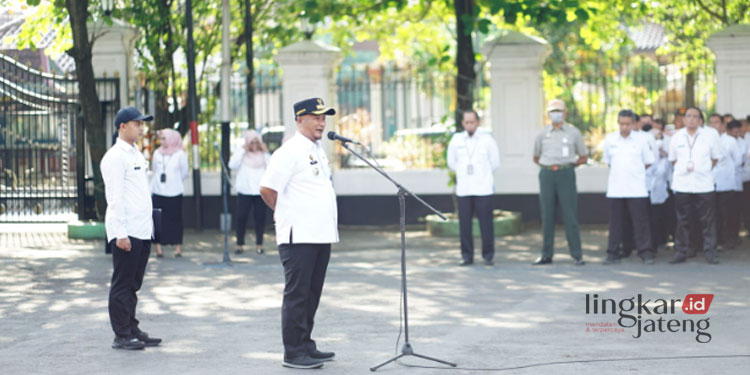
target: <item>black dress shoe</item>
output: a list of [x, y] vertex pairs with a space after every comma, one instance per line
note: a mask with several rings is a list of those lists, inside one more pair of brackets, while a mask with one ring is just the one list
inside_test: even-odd
[[282, 365], [285, 367], [301, 369], [313, 369], [320, 368], [324, 365], [324, 361], [320, 359], [315, 359], [307, 355], [306, 355], [292, 359], [284, 358]]
[[149, 337], [148, 333], [146, 332], [141, 331], [135, 335], [136, 338], [141, 341], [148, 347], [158, 346], [162, 341], [162, 339], [160, 338], [155, 338]]
[[489, 266], [493, 266], [494, 264], [495, 263], [491, 260], [485, 259], [484, 261], [484, 265]]
[[473, 264], [473, 261], [463, 260], [459, 263], [459, 266], [469, 266]]
[[574, 264], [578, 266], [586, 265], [585, 264], [585, 260], [584, 262], [582, 258], [574, 258]]
[[307, 352], [311, 358], [323, 361], [332, 361], [335, 357], [335, 353], [333, 352], [322, 352], [316, 349], [311, 350]]
[[709, 264], [717, 264], [721, 263], [715, 258], [717, 257], [707, 257], [706, 259]]
[[608, 256], [603, 263], [604, 265], [617, 264], [621, 263], [621, 259], [618, 257], [612, 256]]
[[124, 338], [116, 337], [112, 344], [112, 348], [116, 349], [131, 350], [141, 350], [145, 348], [145, 343], [134, 337]]
[[540, 265], [551, 264], [552, 262], [552, 258], [550, 257], [541, 257], [536, 260], [536, 261], [531, 264], [534, 265]]
[[239, 249], [239, 248], [235, 250], [235, 254], [241, 254], [245, 251], [243, 249]]
[[687, 257], [683, 256], [676, 256], [671, 260], [668, 262], [671, 264], [675, 264], [682, 263], [686, 261]]

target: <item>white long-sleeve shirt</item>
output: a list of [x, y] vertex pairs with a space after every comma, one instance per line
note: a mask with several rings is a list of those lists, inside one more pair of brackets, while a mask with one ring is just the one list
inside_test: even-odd
[[500, 165], [499, 152], [496, 142], [491, 135], [477, 131], [470, 137], [466, 131], [454, 134], [449, 144], [447, 152], [447, 166], [456, 173], [456, 196], [485, 196], [494, 194], [494, 177], [493, 173]]
[[[156, 195], [171, 197], [177, 196], [183, 194], [184, 190], [184, 179], [189, 175], [189, 167], [187, 155], [184, 151], [179, 150], [170, 155], [163, 155], [158, 148], [154, 154], [152, 161], [152, 168], [153, 172], [151, 180], [151, 192]], [[165, 179], [162, 183], [161, 174], [165, 173]]]
[[[253, 168], [249, 167], [242, 162], [246, 151], [243, 147], [238, 147], [232, 154], [228, 163], [228, 168], [234, 170], [239, 170], [236, 176], [234, 187], [239, 194], [248, 195], [260, 195], [260, 182], [266, 168]], [[270, 160], [270, 154], [265, 152], [264, 156], [266, 165], [268, 165]]]
[[101, 171], [105, 186], [105, 196], [108, 205], [105, 218], [105, 227], [108, 240], [121, 239], [131, 236], [138, 239], [150, 240], [153, 232], [152, 203], [148, 178], [148, 163], [136, 146], [129, 144], [118, 137], [116, 142], [105, 154], [100, 164]]
[[695, 194], [715, 191], [715, 182], [712, 170], [712, 160], [720, 160], [724, 154], [716, 132], [711, 128], [698, 128], [692, 137], [687, 132], [687, 128], [682, 128], [674, 134], [670, 142], [669, 161], [675, 162], [673, 170], [672, 188], [674, 192]]
[[735, 138], [725, 133], [720, 135], [720, 142], [722, 147], [723, 155], [713, 170], [716, 187], [716, 191], [722, 192], [733, 191], [736, 189], [736, 174], [737, 168], [741, 167], [742, 161], [742, 153]]

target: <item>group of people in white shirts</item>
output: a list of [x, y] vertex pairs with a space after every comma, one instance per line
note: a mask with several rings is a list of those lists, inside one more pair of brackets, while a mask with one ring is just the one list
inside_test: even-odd
[[740, 244], [740, 219], [750, 201], [748, 193], [742, 191], [750, 189], [750, 134], [748, 126], [728, 115], [711, 114], [707, 125], [702, 110], [692, 107], [675, 112], [675, 124], [665, 126], [664, 122], [647, 115], [638, 116], [630, 110], [622, 110], [618, 115], [619, 130], [607, 135], [601, 146], [603, 151], [603, 162], [610, 166], [607, 191], [610, 235], [604, 264], [615, 264], [635, 250], [645, 263], [654, 264], [656, 248], [666, 244], [669, 235], [674, 235], [675, 254], [670, 263], [681, 263], [701, 252], [708, 263], [717, 264], [717, 246], [732, 250]]

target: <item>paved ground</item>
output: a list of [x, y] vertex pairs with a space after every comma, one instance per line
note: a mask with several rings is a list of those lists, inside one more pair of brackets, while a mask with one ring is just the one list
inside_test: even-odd
[[[750, 288], [750, 241], [737, 250], [720, 252], [722, 264], [708, 265], [699, 257], [681, 265], [669, 265], [670, 252], [660, 251], [657, 264], [649, 267], [632, 258], [615, 267], [600, 265], [607, 231], [597, 227], [583, 227], [586, 266], [574, 266], [564, 250], [559, 250], [553, 266], [533, 267], [528, 264], [537, 256], [542, 237], [538, 229], [528, 229], [521, 235], [496, 239], [498, 252], [495, 266], [458, 267], [457, 240], [432, 238], [415, 228], [407, 233], [410, 336], [415, 352], [457, 362], [462, 369], [406, 368], [403, 364], [434, 365], [412, 357], [378, 371], [387, 374], [459, 374], [490, 373], [531, 374], [616, 374], [637, 372], [671, 374], [747, 374], [750, 366]], [[0, 225], [0, 373], [5, 374], [286, 374], [302, 371], [281, 368], [280, 308], [283, 277], [275, 248], [263, 256], [252, 254], [235, 257], [242, 262], [222, 269], [205, 264], [221, 260], [223, 235], [214, 231], [186, 234], [185, 258], [151, 259], [138, 308], [142, 328], [165, 339], [162, 346], [132, 353], [110, 349], [112, 337], [107, 314], [107, 297], [112, 259], [103, 253], [100, 242], [68, 241], [58, 226], [30, 226]], [[322, 349], [336, 351], [338, 360], [324, 365], [326, 374], [366, 374], [369, 368], [394, 355], [399, 328], [399, 237], [395, 229], [342, 229], [342, 242], [335, 246], [314, 335]], [[697, 332], [647, 333], [635, 340], [633, 327], [620, 334], [587, 332], [587, 323], [616, 323], [618, 315], [585, 315], [586, 293], [619, 300], [643, 294], [644, 299], [683, 299], [687, 293], [715, 293], [708, 315], [685, 315], [677, 305], [676, 315], [642, 317], [643, 323], [660, 318], [679, 320], [710, 318], [710, 343], [697, 343]], [[679, 356], [729, 356], [740, 354], [745, 357], [652, 359]], [[564, 234], [559, 231], [557, 249], [565, 249]], [[638, 358], [642, 360], [605, 361]]]

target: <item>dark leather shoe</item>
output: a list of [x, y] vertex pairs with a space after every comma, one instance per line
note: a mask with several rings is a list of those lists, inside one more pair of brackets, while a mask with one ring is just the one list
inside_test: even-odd
[[683, 256], [676, 256], [671, 260], [668, 262], [671, 264], [675, 264], [682, 263], [686, 261], [687, 257]]
[[721, 263], [715, 258], [717, 257], [707, 257], [706, 259], [709, 264], [717, 264]]
[[609, 256], [604, 260], [603, 264], [606, 265], [617, 264], [621, 263], [621, 259], [617, 257], [613, 256]]
[[311, 350], [307, 352], [311, 358], [323, 361], [332, 361], [335, 357], [335, 353], [333, 352], [322, 352], [316, 349]]
[[134, 337], [124, 338], [116, 337], [112, 344], [112, 348], [116, 349], [131, 350], [139, 350], [144, 349], [145, 343]]
[[468, 266], [473, 265], [473, 261], [463, 260], [459, 263], [459, 266]]
[[578, 266], [586, 265], [585, 264], [585, 260], [584, 262], [582, 258], [574, 258], [574, 264]]
[[146, 332], [141, 331], [135, 335], [136, 338], [141, 341], [148, 347], [158, 346], [162, 341], [162, 339], [160, 338], [155, 338], [149, 337], [148, 333]]
[[551, 264], [552, 262], [552, 258], [550, 257], [541, 257], [536, 260], [536, 261], [531, 264], [534, 265], [540, 265]]
[[322, 360], [313, 358], [308, 355], [304, 355], [293, 359], [284, 358], [282, 365], [285, 367], [301, 369], [314, 369], [323, 367], [324, 361]]
[[485, 259], [484, 261], [484, 265], [489, 266], [493, 266], [494, 264], [495, 263], [491, 260]]

